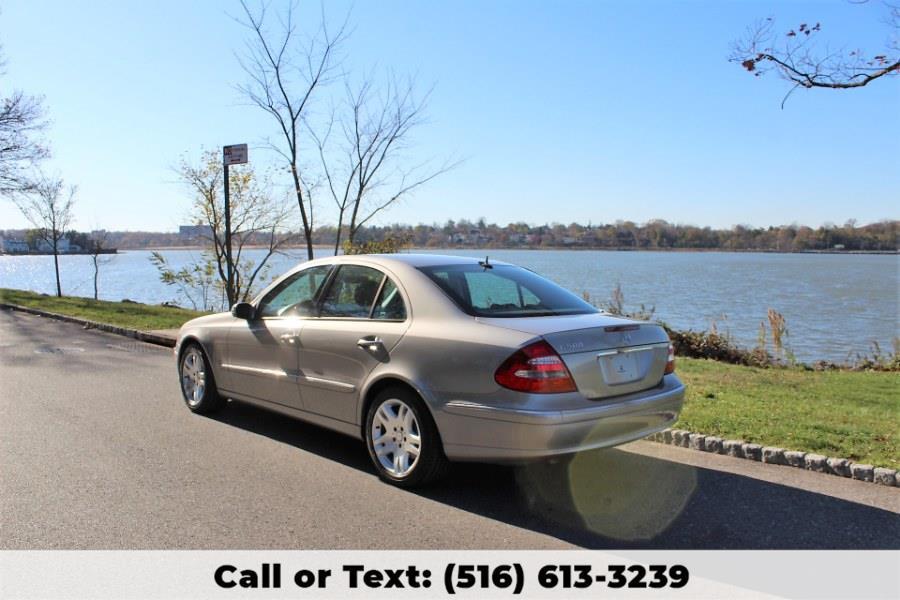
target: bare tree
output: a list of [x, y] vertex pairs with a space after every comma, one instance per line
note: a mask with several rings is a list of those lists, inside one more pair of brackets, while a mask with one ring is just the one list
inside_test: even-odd
[[28, 192], [15, 195], [13, 199], [27, 220], [35, 227], [38, 238], [49, 245], [53, 254], [56, 280], [57, 296], [62, 297], [59, 270], [59, 243], [65, 236], [73, 219], [72, 212], [77, 188], [74, 186], [66, 187], [62, 179], [41, 175], [36, 181], [30, 184]]
[[[0, 195], [10, 196], [16, 193], [29, 190], [34, 184], [31, 175], [34, 167], [44, 158], [48, 157], [48, 149], [38, 137], [46, 125], [45, 112], [40, 98], [15, 90], [0, 99]], [[3, 70], [5, 62], [0, 55], [0, 76], [5, 74]]]
[[374, 217], [431, 180], [455, 167], [459, 163], [447, 162], [436, 166], [430, 161], [409, 165], [406, 154], [416, 128], [423, 123], [429, 94], [416, 98], [414, 80], [400, 84], [391, 77], [380, 93], [368, 78], [356, 89], [347, 83], [344, 104], [332, 116], [320, 133], [313, 126], [306, 124], [316, 144], [326, 187], [336, 207], [338, 215], [335, 254], [339, 252], [345, 222], [347, 226], [347, 244], [352, 247], [360, 229]]
[[93, 270], [93, 285], [94, 299], [98, 301], [98, 290], [99, 270], [101, 266], [108, 264], [112, 259], [108, 252], [109, 245], [108, 240], [108, 231], [95, 231], [91, 234], [89, 251], [92, 262]]
[[[259, 176], [248, 166], [232, 169], [230, 176], [230, 198], [232, 250], [234, 270], [233, 287], [229, 290], [225, 250], [224, 198], [221, 193], [224, 184], [221, 157], [215, 152], [211, 151], [204, 154], [199, 164], [193, 164], [184, 159], [175, 169], [181, 181], [193, 192], [192, 221], [208, 228], [203, 237], [208, 243], [203, 264], [188, 268], [183, 272], [197, 280], [208, 281], [210, 274], [216, 274], [228, 306], [251, 297], [256, 283], [268, 273], [270, 259], [296, 238], [286, 232], [290, 219], [289, 203], [274, 196], [269, 176]], [[153, 259], [165, 283], [177, 284], [179, 271], [173, 271], [163, 260]], [[254, 261], [244, 254], [251, 246], [263, 250], [262, 258]], [[209, 298], [210, 294], [204, 293], [202, 298]], [[197, 308], [211, 309], [208, 305]]]
[[[296, 2], [289, 2], [284, 12], [269, 19], [267, 3], [260, 4], [257, 10], [252, 10], [245, 0], [241, 0], [243, 15], [241, 21], [251, 32], [245, 54], [240, 61], [249, 81], [238, 88], [251, 102], [271, 116], [277, 123], [279, 141], [267, 140], [268, 145], [284, 160], [291, 175], [293, 191], [300, 212], [306, 243], [308, 258], [313, 259], [313, 204], [305, 181], [301, 154], [303, 137], [303, 120], [311, 108], [312, 99], [318, 90], [333, 80], [339, 70], [338, 49], [346, 37], [346, 21], [334, 32], [329, 29], [323, 14], [317, 33], [305, 39], [298, 29], [295, 20]], [[268, 27], [275, 21], [274, 32]]]
[[884, 49], [876, 54], [868, 54], [860, 49], [846, 49], [832, 50], [827, 47], [821, 48], [817, 43], [822, 27], [820, 23], [803, 23], [782, 33], [777, 32], [774, 18], [769, 17], [749, 27], [744, 37], [736, 42], [729, 60], [740, 65], [750, 73], [758, 77], [771, 70], [775, 71], [783, 78], [793, 84], [782, 101], [782, 107], [792, 92], [798, 88], [854, 89], [864, 87], [873, 81], [894, 76], [900, 74], [900, 7], [886, 3], [889, 13], [886, 20], [890, 33]]

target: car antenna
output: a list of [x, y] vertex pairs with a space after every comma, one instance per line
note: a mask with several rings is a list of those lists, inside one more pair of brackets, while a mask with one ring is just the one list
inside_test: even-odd
[[485, 269], [492, 269], [493, 265], [489, 263], [489, 256], [486, 255], [485, 260], [483, 261], [478, 261], [478, 264], [481, 266]]

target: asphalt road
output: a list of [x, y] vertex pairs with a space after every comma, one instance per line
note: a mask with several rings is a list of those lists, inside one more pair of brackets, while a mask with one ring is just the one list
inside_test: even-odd
[[414, 493], [384, 485], [373, 474], [361, 442], [246, 405], [232, 402], [216, 419], [193, 415], [181, 403], [171, 350], [20, 313], [0, 311], [0, 549], [334, 548], [397, 549], [424, 548], [900, 548], [900, 489], [642, 442], [611, 450], [586, 453], [565, 461], [516, 469], [484, 465], [459, 465], [442, 485]]

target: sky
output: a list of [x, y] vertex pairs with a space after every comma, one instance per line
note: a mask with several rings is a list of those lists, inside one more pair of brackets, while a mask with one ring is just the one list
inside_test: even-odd
[[[375, 222], [425, 223], [484, 218], [489, 222], [598, 223], [657, 220], [714, 227], [867, 222], [900, 216], [900, 76], [853, 91], [799, 90], [780, 108], [788, 84], [773, 75], [756, 79], [727, 60], [733, 42], [757, 19], [773, 15], [783, 30], [803, 22], [821, 22], [823, 43], [878, 53], [888, 37], [884, 7], [876, 1], [861, 5], [838, 1], [749, 2], [456, 1], [326, 0], [326, 19], [340, 22], [349, 11], [352, 34], [343, 49], [343, 68], [354, 78], [364, 73], [412, 75], [422, 90], [433, 86], [427, 121], [417, 132], [408, 160], [462, 158], [464, 162], [389, 211]], [[236, 62], [248, 32], [232, 18], [241, 11], [237, 1], [121, 1], [13, 0], [0, 3], [0, 38], [7, 63], [0, 94], [16, 89], [44, 96], [51, 123], [46, 133], [54, 154], [46, 167], [79, 187], [75, 228], [171, 231], [188, 221], [190, 196], [171, 171], [180, 158], [232, 143], [248, 142], [254, 166], [273, 164], [263, 139], [276, 134], [274, 121], [249, 104], [234, 87], [247, 79]], [[0, 198], [0, 229], [27, 226], [12, 202]], [[302, 22], [316, 25], [319, 2], [301, 3]], [[334, 221], [324, 203], [319, 222]], [[322, 111], [334, 89], [325, 91], [317, 110]]]

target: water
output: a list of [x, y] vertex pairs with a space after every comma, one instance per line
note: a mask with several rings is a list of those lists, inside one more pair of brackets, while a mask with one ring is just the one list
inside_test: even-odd
[[[873, 340], [888, 350], [900, 332], [898, 321], [898, 270], [900, 259], [895, 255], [874, 255], [630, 252], [547, 250], [445, 250], [437, 252], [490, 257], [528, 267], [578, 293], [587, 292], [597, 299], [606, 300], [618, 282], [623, 288], [627, 309], [643, 304], [656, 307], [656, 315], [678, 329], [708, 329], [713, 321], [721, 331], [728, 331], [742, 346], [753, 346], [768, 308], [774, 308], [785, 316], [789, 333], [788, 343], [799, 361], [829, 360], [842, 361], [855, 353], [870, 352]], [[128, 251], [115, 256], [100, 271], [100, 299], [112, 300], [130, 299], [147, 303], [176, 300], [176, 290], [161, 283], [147, 251]], [[51, 256], [0, 256], [0, 286], [51, 293], [55, 291]], [[60, 256], [60, 264], [63, 292], [68, 295], [93, 296], [93, 269], [89, 256]], [[272, 277], [302, 261], [306, 251], [295, 250], [272, 259]], [[171, 250], [161, 252], [175, 269], [199, 257], [196, 250]], [[319, 249], [316, 256], [329, 256], [328, 249]]]

